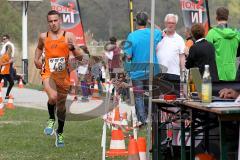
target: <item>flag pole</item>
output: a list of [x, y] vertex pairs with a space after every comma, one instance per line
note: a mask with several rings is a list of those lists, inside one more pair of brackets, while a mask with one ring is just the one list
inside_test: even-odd
[[207, 15], [208, 21], [208, 28], [210, 29], [211, 28], [210, 17], [209, 9], [208, 0], [205, 0], [206, 8]]
[[85, 34], [84, 29], [82, 22], [81, 15], [80, 5], [78, 0], [76, 0], [77, 7], [79, 15], [80, 22], [82, 27], [83, 35], [84, 44], [86, 45], [85, 37], [84, 32]]
[[129, 3], [128, 7], [129, 5], [129, 13], [130, 27], [130, 32], [133, 32], [134, 30], [133, 17], [133, 1], [131, 0], [127, 0], [129, 1], [128, 5]]
[[148, 160], [150, 159], [150, 155], [149, 151], [151, 147], [151, 142], [152, 136], [151, 138], [152, 132], [151, 133], [152, 121], [152, 95], [153, 73], [153, 62], [154, 44], [154, 33], [155, 15], [155, 0], [152, 0], [151, 3], [151, 28], [150, 45], [150, 59], [149, 76], [149, 94], [148, 111], [148, 118], [147, 133], [147, 158]]

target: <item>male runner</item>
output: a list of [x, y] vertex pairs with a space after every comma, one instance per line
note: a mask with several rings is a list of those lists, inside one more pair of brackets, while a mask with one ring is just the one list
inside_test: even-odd
[[[47, 127], [43, 130], [46, 135], [53, 135], [54, 131], [55, 117], [55, 107], [57, 111], [58, 127], [56, 131], [56, 139], [55, 143], [56, 147], [64, 147], [63, 130], [65, 120], [66, 108], [65, 104], [69, 88], [70, 88], [70, 81], [68, 67], [68, 57], [71, 52], [77, 59], [81, 60], [82, 56], [82, 51], [76, 46], [75, 41], [76, 41], [75, 37], [72, 33], [62, 30], [60, 26], [62, 21], [59, 12], [52, 10], [48, 12], [47, 17], [49, 31], [44, 33], [40, 34], [37, 47], [35, 51], [35, 58], [34, 62], [37, 69], [42, 69], [41, 75], [43, 82], [44, 88], [48, 96], [48, 104], [49, 119], [47, 123]], [[43, 65], [42, 63], [41, 56], [43, 52], [43, 49], [45, 49], [45, 60]]]

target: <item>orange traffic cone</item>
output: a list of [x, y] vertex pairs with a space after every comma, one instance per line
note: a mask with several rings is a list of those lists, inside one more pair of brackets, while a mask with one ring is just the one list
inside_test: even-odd
[[4, 115], [4, 107], [3, 103], [0, 103], [0, 117]]
[[146, 139], [143, 137], [139, 137], [137, 140], [137, 142], [139, 153], [140, 160], [146, 160]]
[[132, 129], [128, 126], [127, 113], [128, 112], [124, 112], [122, 118], [122, 120], [121, 125], [125, 127], [126, 131], [130, 131]]
[[195, 156], [195, 160], [216, 160], [213, 155], [211, 155], [207, 153], [200, 153]]
[[93, 90], [92, 91], [92, 99], [96, 100], [100, 99], [99, 92], [98, 88], [97, 81], [95, 81]]
[[4, 79], [2, 79], [0, 83], [0, 87], [3, 87], [4, 85]]
[[112, 130], [118, 130], [119, 128], [123, 129], [121, 127], [120, 116], [120, 112], [119, 107], [115, 107], [117, 108], [114, 108], [113, 113], [112, 117], [113, 115], [112, 122]]
[[13, 97], [14, 96], [10, 95], [8, 101], [7, 105], [6, 103], [6, 108], [11, 109], [15, 109], [15, 107], [13, 103]]
[[4, 102], [3, 101], [2, 94], [2, 88], [0, 86], [0, 103]]
[[19, 81], [18, 87], [20, 88], [24, 88], [23, 82], [21, 78]]
[[131, 137], [129, 141], [128, 150], [128, 160], [140, 160], [139, 155], [138, 148], [136, 140], [132, 137]]
[[128, 152], [125, 147], [124, 135], [122, 131], [123, 130], [117, 129], [119, 130], [112, 130], [111, 137], [110, 148], [108, 152], [107, 150], [107, 156], [111, 157], [120, 156], [127, 156]]
[[122, 118], [122, 125], [124, 126], [128, 126], [127, 116], [127, 112], [124, 112]]
[[116, 107], [114, 110], [114, 122], [112, 123], [119, 125], [121, 125], [120, 120], [120, 112], [119, 107]]

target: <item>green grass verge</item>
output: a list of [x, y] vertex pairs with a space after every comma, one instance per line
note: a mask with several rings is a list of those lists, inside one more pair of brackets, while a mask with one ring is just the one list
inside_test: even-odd
[[37, 109], [19, 108], [10, 111], [6, 109], [6, 114], [0, 118], [0, 160], [35, 160], [33, 159], [42, 160], [101, 160], [101, 143], [102, 123], [102, 119], [96, 119], [88, 121], [84, 121], [66, 122], [64, 135], [65, 135], [65, 148], [56, 148], [54, 144], [55, 140], [55, 136], [48, 136], [44, 135], [43, 130], [45, 126], [47, 117], [48, 115], [46, 111], [36, 110]]
[[[102, 130], [103, 121], [99, 118], [87, 121], [67, 121], [65, 125], [64, 131], [65, 139], [65, 148], [56, 148], [54, 144], [55, 142], [55, 136], [48, 136], [44, 135], [43, 130], [46, 124], [46, 121], [48, 117], [48, 112], [41, 110], [17, 107], [15, 110], [5, 110], [5, 115], [2, 117], [0, 117], [0, 160], [35, 160], [33, 159], [42, 160], [101, 160], [102, 154], [101, 142]], [[111, 131], [107, 128], [107, 144], [106, 149], [108, 149], [111, 137]], [[115, 157], [114, 160], [123, 160], [128, 159], [125, 157]], [[144, 136], [145, 134], [145, 130], [143, 130], [138, 134]], [[110, 157], [105, 159], [110, 160]], [[126, 146], [128, 144], [126, 140]]]

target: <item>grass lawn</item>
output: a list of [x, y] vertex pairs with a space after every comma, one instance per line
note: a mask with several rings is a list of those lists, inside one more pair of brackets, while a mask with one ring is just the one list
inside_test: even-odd
[[[4, 116], [0, 118], [0, 160], [67, 160], [101, 160], [101, 154], [102, 150], [101, 147], [102, 121], [100, 118], [88, 121], [67, 121], [65, 125], [65, 148], [56, 148], [54, 144], [55, 140], [55, 136], [48, 136], [44, 135], [43, 130], [45, 126], [48, 115], [46, 111], [18, 107], [17, 109], [13, 110], [5, 110], [6, 112]], [[116, 159], [127, 159], [125, 158], [113, 158]], [[107, 145], [107, 150], [109, 147]]]

